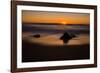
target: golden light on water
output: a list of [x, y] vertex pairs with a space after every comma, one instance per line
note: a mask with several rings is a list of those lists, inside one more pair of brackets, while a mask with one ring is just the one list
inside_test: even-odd
[[[37, 11], [23, 10], [22, 13], [22, 22], [24, 26], [25, 24], [23, 23], [26, 23], [27, 26], [29, 23], [33, 25], [35, 24], [36, 25], [35, 23], [41, 23], [45, 24], [46, 23], [47, 25], [50, 24], [52, 25], [53, 24], [61, 25], [57, 28], [53, 28], [57, 30], [60, 29], [60, 30], [71, 29], [74, 31], [73, 29], [75, 28], [71, 27], [67, 27], [66, 25], [70, 24], [71, 25], [77, 24], [88, 25], [90, 24], [90, 14], [88, 13], [80, 13], [64, 12], [55, 12], [41, 11]], [[37, 43], [49, 45], [63, 45], [63, 41], [56, 37], [58, 36], [55, 34], [51, 35], [50, 33], [50, 36], [44, 36], [37, 39], [36, 37], [36, 39], [32, 37], [29, 37], [29, 40], [28, 41], [35, 43]], [[70, 40], [68, 44], [66, 45], [76, 45], [85, 44], [89, 43], [89, 35], [82, 35], [81, 37], [81, 35], [78, 37], [74, 40], [75, 39]], [[30, 36], [30, 34], [34, 35], [32, 34], [34, 33], [28, 33], [30, 32], [26, 33], [27, 32], [23, 33], [23, 38]], [[46, 40], [50, 40], [49, 42]], [[78, 28], [74, 29], [77, 30], [77, 29]]]

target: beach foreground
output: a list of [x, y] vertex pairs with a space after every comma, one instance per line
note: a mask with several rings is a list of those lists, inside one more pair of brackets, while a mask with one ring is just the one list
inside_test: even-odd
[[[23, 41], [22, 42], [22, 62], [36, 62], [45, 61], [49, 61], [64, 60], [78, 60], [85, 59], [89, 59], [90, 56], [89, 53], [90, 55], [89, 51], [90, 51], [89, 47], [89, 43], [88, 36], [84, 35], [84, 36], [79, 35], [81, 36], [72, 39], [66, 44], [64, 44], [62, 40], [59, 40], [59, 39], [54, 36], [56, 35], [52, 35], [52, 36], [43, 37], [41, 38], [37, 38], [37, 39], [33, 37], [28, 37], [26, 40], [25, 37]], [[86, 39], [87, 37], [87, 40], [84, 40], [84, 38]], [[51, 38], [52, 40], [49, 39]]]

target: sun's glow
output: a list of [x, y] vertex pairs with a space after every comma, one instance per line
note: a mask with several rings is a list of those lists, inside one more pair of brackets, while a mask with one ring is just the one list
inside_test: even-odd
[[60, 22], [64, 25], [68, 23], [65, 21]]

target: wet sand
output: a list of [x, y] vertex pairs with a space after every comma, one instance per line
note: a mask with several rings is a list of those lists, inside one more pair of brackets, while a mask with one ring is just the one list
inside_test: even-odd
[[65, 60], [76, 60], [89, 59], [90, 58], [89, 53], [90, 55], [89, 50], [90, 52], [89, 45], [90, 44], [86, 44], [74, 45], [51, 45], [53, 46], [49, 45], [43, 45], [38, 43], [26, 41], [26, 40], [21, 41], [23, 42], [22, 45], [22, 62], [35, 62], [50, 61]]
[[[58, 39], [60, 38], [59, 35], [60, 34], [54, 34], [50, 35], [52, 34], [48, 35], [45, 35], [45, 34], [38, 38], [36, 38], [32, 36], [31, 37], [29, 33], [29, 36], [27, 33], [27, 36], [23, 36], [23, 39], [31, 43], [34, 43], [44, 45], [53, 46], [57, 46], [70, 45], [80, 45], [89, 44], [90, 39], [89, 41], [89, 35], [87, 34], [82, 34], [75, 37], [69, 40], [69, 42], [65, 44], [64, 45], [63, 40]], [[25, 35], [26, 35], [26, 34], [25, 33]]]

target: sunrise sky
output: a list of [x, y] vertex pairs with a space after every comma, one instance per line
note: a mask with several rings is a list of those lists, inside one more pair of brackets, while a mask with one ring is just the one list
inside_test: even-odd
[[30, 10], [26, 11], [28, 10], [23, 10], [22, 13], [22, 23], [51, 23], [66, 24], [90, 24], [90, 14], [86, 13], [78, 13], [64, 12], [54, 12], [40, 11], [28, 11]]

